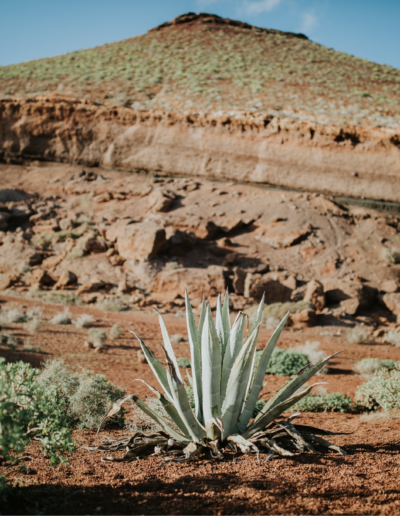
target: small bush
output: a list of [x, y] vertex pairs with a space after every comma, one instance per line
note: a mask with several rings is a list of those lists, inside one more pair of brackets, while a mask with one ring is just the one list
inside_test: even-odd
[[273, 374], [281, 376], [288, 376], [297, 373], [301, 369], [306, 366], [309, 362], [308, 358], [306, 354], [297, 352], [292, 350], [286, 350], [278, 348], [275, 348], [273, 352], [269, 363], [266, 372], [268, 374]]
[[177, 363], [179, 367], [184, 368], [191, 368], [191, 362], [189, 359], [182, 357], [178, 357], [177, 359]]
[[329, 393], [325, 394], [309, 394], [292, 406], [292, 411], [309, 412], [350, 412], [353, 408], [353, 404], [350, 396], [340, 393]]
[[377, 371], [382, 368], [393, 368], [397, 365], [395, 361], [390, 359], [382, 360], [374, 358], [365, 358], [356, 363], [353, 369], [355, 373], [360, 375], [369, 377], [373, 375]]
[[[126, 428], [130, 431], [137, 432], [157, 432], [163, 429], [155, 423], [154, 419], [153, 419], [142, 411], [136, 404], [133, 404], [130, 413], [130, 418]], [[172, 428], [176, 428], [174, 421], [169, 417], [159, 399], [146, 396], [145, 402], [157, 415], [166, 421]], [[191, 405], [194, 411], [194, 398]], [[190, 401], [189, 395], [188, 393], [189, 403]]]
[[385, 343], [387, 343], [393, 345], [397, 347], [400, 347], [400, 334], [398, 331], [394, 330], [390, 330], [385, 334], [384, 339]]
[[82, 314], [74, 323], [77, 328], [84, 328], [89, 327], [95, 323], [96, 321], [94, 317], [88, 314]]
[[107, 338], [107, 335], [105, 331], [97, 328], [90, 328], [88, 332], [89, 338], [91, 343], [92, 342], [94, 346], [95, 347], [101, 347], [105, 342]]
[[356, 326], [347, 334], [347, 338], [348, 342], [353, 343], [359, 344], [364, 343], [367, 339], [368, 337], [365, 331], [360, 326]]
[[28, 332], [33, 333], [39, 332], [42, 326], [42, 320], [38, 317], [33, 317], [32, 319], [28, 321], [25, 325], [25, 328]]
[[34, 307], [26, 311], [26, 314], [28, 319], [38, 318], [42, 317], [43, 313], [41, 308], [39, 307]]
[[4, 313], [5, 318], [8, 324], [22, 323], [26, 321], [27, 319], [26, 313], [18, 309], [11, 309], [13, 310], [9, 310]]
[[365, 404], [368, 409], [375, 409], [382, 408], [385, 412], [396, 408], [400, 408], [400, 365], [398, 362], [395, 369], [391, 370], [384, 367], [380, 369], [375, 373], [374, 377], [362, 385], [358, 390], [356, 394], [356, 399]]
[[0, 345], [7, 347], [12, 350], [16, 349], [19, 343], [16, 337], [9, 333], [0, 333]]
[[118, 339], [121, 335], [123, 333], [123, 329], [116, 324], [114, 324], [111, 328], [109, 332], [109, 338], [113, 340]]
[[23, 362], [19, 362], [5, 365], [3, 361], [0, 366], [0, 455], [11, 460], [10, 453], [21, 453], [32, 437], [41, 442], [42, 452], [50, 457], [53, 464], [65, 461], [64, 453], [74, 451], [74, 445], [71, 438], [66, 412], [66, 402], [53, 384], [42, 385], [38, 380], [40, 371]]
[[[74, 373], [67, 368], [63, 360], [59, 359], [45, 361], [43, 369], [39, 379], [42, 384], [55, 386], [61, 393], [67, 404], [67, 412], [68, 418], [72, 425], [80, 429], [87, 428], [96, 428], [104, 414], [115, 400], [123, 396], [124, 392], [107, 380], [104, 375], [96, 374], [89, 371], [84, 371], [80, 373]], [[121, 425], [124, 421], [124, 415], [122, 414], [116, 417], [115, 421]]]
[[71, 324], [71, 316], [68, 309], [63, 312], [61, 312], [55, 315], [50, 321], [51, 324], [56, 325], [64, 325]]
[[128, 306], [121, 300], [117, 298], [115, 299], [110, 299], [98, 302], [97, 305], [101, 310], [115, 312], [124, 311], [128, 309]]
[[[307, 341], [304, 345], [297, 346], [291, 349], [298, 352], [303, 353], [308, 357], [309, 362], [313, 365], [315, 365], [326, 358], [327, 354], [322, 350], [319, 349], [320, 343], [319, 341], [309, 342], [311, 341]], [[317, 374], [327, 374], [328, 370], [327, 366], [323, 367]]]

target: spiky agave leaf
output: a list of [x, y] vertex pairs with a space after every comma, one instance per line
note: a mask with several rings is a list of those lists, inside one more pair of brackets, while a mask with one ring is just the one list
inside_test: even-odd
[[212, 317], [210, 308], [208, 305], [203, 328], [201, 341], [202, 363], [202, 379], [203, 401], [203, 414], [205, 423], [211, 419], [220, 416], [220, 395], [221, 373], [221, 346]]
[[249, 336], [241, 350], [232, 367], [222, 408], [222, 419], [224, 423], [225, 435], [229, 435], [237, 432], [237, 426], [243, 399], [251, 370], [251, 366], [257, 345], [259, 330], [258, 325]]
[[[193, 311], [186, 290], [185, 294], [186, 314], [188, 333], [188, 337], [191, 354], [191, 361], [193, 373], [192, 381], [192, 385], [195, 404], [195, 412], [196, 416], [199, 421], [203, 421], [202, 394], [202, 381], [201, 374], [202, 376], [201, 353], [201, 336], [199, 335], [199, 331], [196, 327]], [[204, 296], [203, 298], [203, 304], [205, 304]], [[203, 322], [204, 324], [205, 312], [204, 314]], [[202, 315], [203, 313], [203, 306], [202, 308]]]
[[156, 455], [168, 455], [169, 460], [186, 461], [199, 457], [207, 448], [212, 459], [222, 459], [224, 449], [236, 452], [240, 450], [244, 453], [260, 453], [260, 446], [268, 451], [267, 461], [275, 455], [289, 456], [305, 449], [314, 453], [323, 447], [345, 454], [344, 451], [318, 436], [332, 434], [310, 427], [292, 424], [293, 416], [279, 423], [277, 419], [294, 404], [309, 393], [314, 386], [298, 391], [334, 354], [314, 366], [309, 365], [290, 378], [268, 401], [251, 423], [251, 419], [259, 395], [262, 389], [264, 375], [274, 347], [287, 321], [289, 314], [283, 319], [262, 352], [257, 368], [254, 362], [263, 307], [263, 299], [259, 306], [246, 338], [243, 344], [245, 316], [240, 312], [231, 330], [229, 316], [229, 298], [226, 294], [223, 306], [219, 296], [217, 306], [216, 326], [212, 318], [210, 306], [206, 306], [203, 296], [199, 325], [197, 329], [189, 299], [185, 294], [187, 322], [192, 361], [192, 384], [195, 402], [195, 414], [191, 409], [164, 321], [160, 318], [160, 324], [164, 342], [163, 348], [167, 363], [167, 371], [136, 334], [150, 367], [164, 390], [164, 395], [145, 382], [158, 398], [166, 414], [166, 420], [132, 394], [114, 403], [101, 422], [100, 428], [106, 419], [119, 411], [122, 404], [129, 400], [137, 404], [141, 410], [152, 418], [163, 430], [150, 436], [136, 432], [130, 440], [100, 446], [96, 449], [116, 451], [124, 445], [129, 452], [121, 460], [130, 461], [149, 452], [154, 444]]

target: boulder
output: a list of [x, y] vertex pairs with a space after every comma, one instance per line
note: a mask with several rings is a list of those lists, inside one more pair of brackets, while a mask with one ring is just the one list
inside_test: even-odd
[[83, 244], [82, 248], [86, 253], [91, 254], [101, 253], [106, 252], [108, 247], [106, 243], [102, 237], [98, 238], [87, 238]]
[[383, 282], [380, 286], [380, 290], [386, 293], [393, 293], [398, 292], [399, 288], [399, 284], [397, 280], [394, 279]]
[[51, 256], [43, 260], [41, 265], [43, 269], [50, 270], [54, 269], [58, 264], [62, 262], [62, 261], [65, 257], [65, 253], [57, 255]]
[[115, 243], [117, 240], [118, 236], [122, 233], [126, 226], [133, 223], [132, 219], [128, 218], [130, 219], [125, 219], [119, 220], [115, 222], [106, 228], [105, 235], [106, 239], [110, 242]]
[[127, 260], [137, 260], [140, 262], [148, 261], [152, 258], [162, 249], [166, 242], [165, 229], [157, 223], [150, 221], [143, 222], [129, 225], [124, 228], [117, 238], [117, 246], [120, 256]]
[[53, 287], [56, 291], [58, 289], [62, 289], [67, 286], [72, 285], [77, 283], [77, 277], [73, 272], [69, 271], [63, 271], [57, 282]]
[[389, 310], [394, 314], [396, 315], [400, 315], [400, 292], [398, 293], [387, 293], [382, 296], [380, 296], [380, 300], [386, 307]]
[[192, 250], [195, 242], [196, 242], [196, 237], [193, 233], [182, 231], [171, 226], [166, 228], [167, 250], [168, 255], [172, 256], [176, 256], [183, 255]]
[[178, 296], [184, 297], [186, 289], [190, 297], [195, 298], [215, 296], [225, 291], [226, 285], [225, 278], [226, 268], [219, 266], [210, 266], [206, 269], [196, 268], [183, 268], [168, 271], [164, 270], [157, 275], [152, 285], [152, 291], [154, 299], [167, 300], [171, 300]]
[[113, 267], [105, 253], [88, 255], [72, 260], [63, 260], [51, 273], [56, 277], [60, 277], [64, 271], [72, 271], [78, 278], [79, 283], [83, 284], [89, 281], [94, 277], [105, 283], [117, 285], [119, 281], [122, 272], [119, 267]]
[[16, 270], [20, 265], [25, 264], [31, 266], [38, 265], [41, 263], [43, 256], [35, 250], [35, 248], [27, 244], [20, 242], [13, 242], [9, 241], [0, 246], [0, 274]]
[[296, 327], [312, 327], [316, 325], [316, 311], [309, 309], [305, 309], [307, 310], [302, 310], [291, 314], [289, 318], [291, 324]]
[[140, 263], [133, 260], [128, 260], [124, 262], [123, 266], [123, 270], [128, 273], [131, 283], [137, 288], [144, 291], [149, 290], [155, 278], [163, 269], [164, 264], [159, 260], [155, 259], [147, 262]]
[[339, 304], [342, 310], [350, 315], [355, 315], [357, 312], [370, 309], [376, 300], [377, 292], [378, 290], [363, 283], [358, 281], [330, 280], [324, 283], [326, 303], [329, 305], [335, 305]]
[[256, 230], [255, 239], [274, 248], [286, 248], [297, 244], [307, 238], [312, 228], [309, 226], [303, 230], [297, 231], [289, 231], [280, 221], [267, 226], [261, 226]]
[[204, 240], [209, 240], [214, 238], [217, 233], [219, 229], [217, 225], [211, 220], [206, 220], [201, 217], [195, 216], [185, 216], [172, 219], [173, 224], [176, 228], [190, 232], [194, 234], [198, 238]]
[[28, 284], [32, 286], [38, 286], [51, 285], [53, 282], [53, 280], [49, 274], [45, 270], [38, 268], [34, 270], [33, 270], [28, 280]]
[[59, 225], [60, 229], [64, 231], [71, 230], [75, 227], [74, 221], [72, 218], [68, 217], [68, 218], [61, 219], [59, 222]]
[[313, 303], [317, 311], [321, 311], [325, 306], [325, 298], [324, 289], [323, 284], [314, 279], [307, 283], [304, 297], [304, 301], [307, 301]]
[[105, 285], [102, 281], [97, 278], [92, 278], [92, 279], [84, 283], [77, 289], [77, 293], [78, 295], [97, 292], [99, 290], [105, 286]]
[[147, 207], [149, 211], [156, 212], [168, 212], [173, 202], [176, 197], [175, 193], [169, 190], [163, 189], [155, 189], [147, 198]]
[[260, 300], [265, 292], [265, 304], [280, 303], [284, 303], [289, 301], [291, 297], [292, 289], [284, 285], [278, 281], [272, 279], [266, 275], [248, 273], [245, 280], [244, 289], [244, 296], [248, 298], [251, 297], [257, 299], [258, 302]]
[[0, 284], [0, 291], [6, 290], [16, 284], [20, 279], [21, 275], [13, 273], [9, 273], [2, 277]]

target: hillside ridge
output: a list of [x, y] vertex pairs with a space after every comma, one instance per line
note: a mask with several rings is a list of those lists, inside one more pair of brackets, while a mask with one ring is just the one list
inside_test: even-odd
[[248, 23], [221, 17], [217, 15], [208, 13], [200, 13], [188, 12], [188, 13], [180, 15], [169, 22], [166, 22], [149, 30], [148, 33], [149, 33], [178, 25], [189, 24], [192, 26], [200, 23], [207, 24], [209, 28], [213, 25], [217, 26], [222, 25], [226, 25], [247, 29], [255, 30], [259, 32], [274, 34], [283, 34], [290, 37], [295, 37], [308, 40], [307, 36], [301, 33], [297, 33], [275, 30], [277, 29], [269, 29], [249, 24]]
[[110, 103], [137, 110], [149, 110], [160, 109], [177, 112], [185, 110], [205, 112], [224, 111], [250, 111], [332, 125], [349, 125], [398, 129], [400, 125], [400, 70], [371, 62], [328, 48], [309, 40], [303, 35], [265, 29], [204, 13], [196, 14], [188, 13], [152, 29], [143, 35], [89, 49], [0, 68], [0, 98], [27, 97], [57, 93], [101, 103]]

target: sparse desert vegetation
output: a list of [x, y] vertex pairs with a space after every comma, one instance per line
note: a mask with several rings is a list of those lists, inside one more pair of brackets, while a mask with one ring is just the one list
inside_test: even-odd
[[368, 124], [396, 128], [400, 122], [398, 91], [400, 71], [392, 67], [367, 61], [320, 45], [303, 37], [251, 27], [237, 27], [223, 23], [209, 15], [187, 18], [188, 23], [168, 26], [159, 30], [150, 31], [144, 35], [90, 49], [0, 68], [0, 96], [35, 95], [53, 92], [78, 97], [89, 97], [98, 102], [106, 101], [138, 109], [182, 109], [195, 106], [199, 109], [252, 110], [328, 123]]

